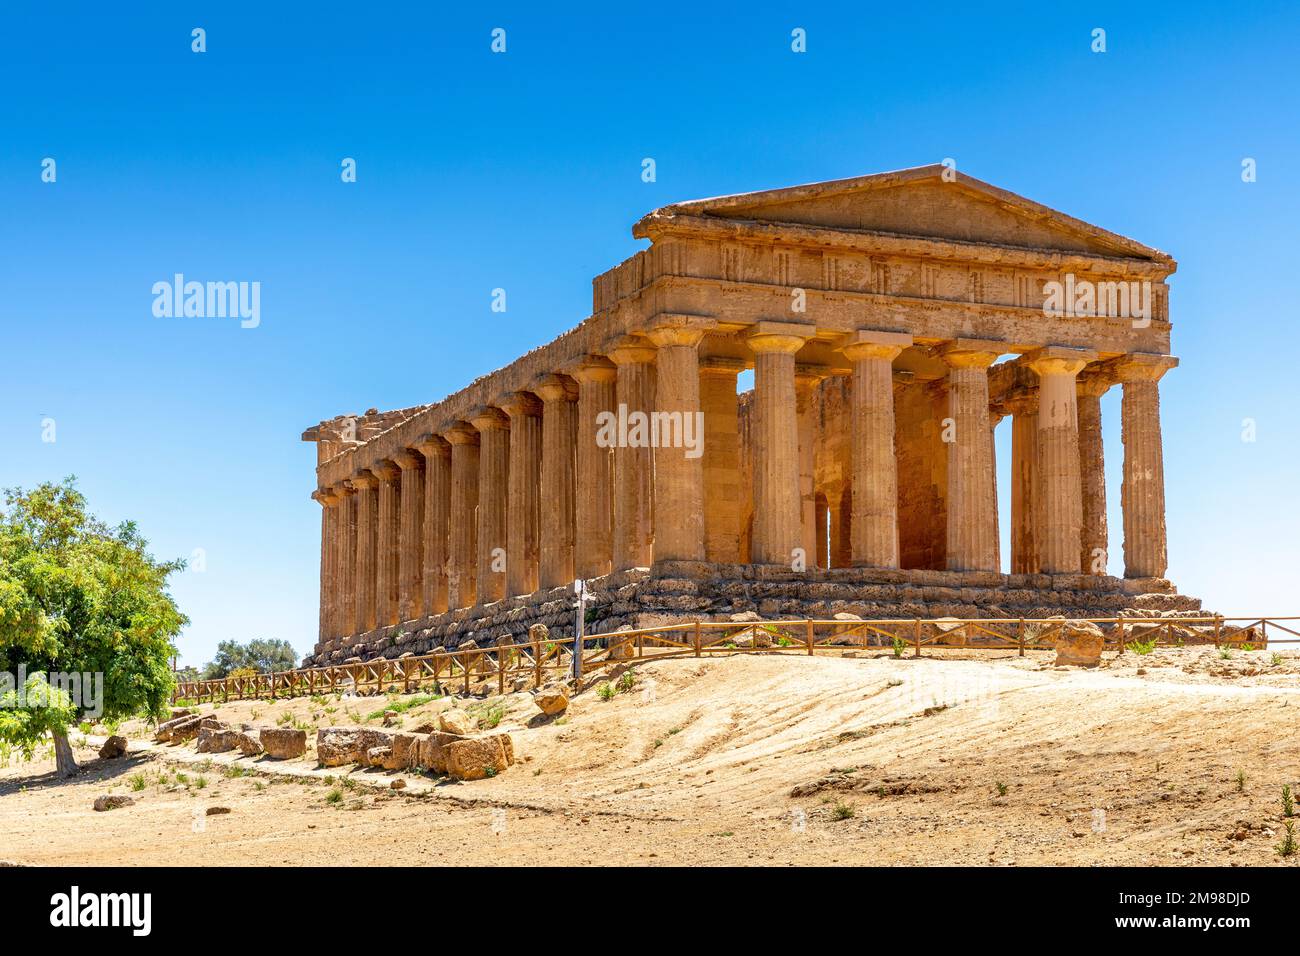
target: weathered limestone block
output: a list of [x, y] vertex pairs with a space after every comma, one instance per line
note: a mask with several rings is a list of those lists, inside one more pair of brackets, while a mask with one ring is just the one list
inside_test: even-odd
[[263, 750], [258, 733], [250, 731], [244, 731], [239, 733], [237, 742], [237, 746], [243, 756], [256, 756], [262, 753]]
[[569, 705], [569, 691], [567, 686], [559, 682], [546, 685], [537, 691], [534, 701], [543, 714], [551, 716], [563, 713]]
[[317, 730], [317, 758], [323, 767], [333, 767], [357, 762], [362, 755], [361, 744], [361, 732], [354, 728], [322, 728]]
[[398, 733], [393, 737], [392, 750], [394, 769], [405, 769], [418, 766], [423, 742], [427, 737], [428, 733]]
[[[510, 759], [507, 755], [506, 742], [510, 740], [508, 735], [500, 734], [487, 737], [468, 739], [454, 742], [447, 747], [447, 765], [449, 775], [458, 780], [477, 780], [496, 775], [509, 767]], [[509, 754], [513, 757], [513, 747], [511, 743]]]
[[218, 753], [227, 752], [236, 748], [238, 744], [239, 731], [204, 727], [199, 730], [196, 748], [198, 753]]
[[421, 739], [418, 759], [419, 765], [437, 773], [448, 773], [448, 761], [447, 750], [450, 745], [465, 738], [456, 735], [440, 732], [434, 732]]
[[265, 728], [260, 731], [259, 740], [262, 747], [269, 757], [280, 759], [290, 759], [302, 756], [306, 753], [306, 731], [301, 729], [283, 728]]
[[454, 708], [443, 712], [438, 717], [439, 729], [443, 732], [461, 736], [469, 734], [473, 728], [474, 722], [466, 712]]
[[128, 747], [128, 743], [127, 738], [117, 735], [111, 735], [105, 742], [99, 752], [100, 759], [116, 759], [126, 755]]

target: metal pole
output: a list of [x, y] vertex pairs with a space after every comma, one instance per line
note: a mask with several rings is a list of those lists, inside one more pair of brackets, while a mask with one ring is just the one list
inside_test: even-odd
[[586, 594], [584, 581], [578, 578], [573, 585], [577, 596], [577, 614], [573, 650], [573, 674], [575, 681], [580, 681], [582, 677], [582, 656], [584, 639]]

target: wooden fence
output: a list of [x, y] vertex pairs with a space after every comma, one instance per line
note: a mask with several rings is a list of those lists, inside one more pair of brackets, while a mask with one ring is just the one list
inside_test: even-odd
[[[693, 621], [583, 637], [579, 667], [583, 675], [622, 662], [741, 653], [806, 654], [849, 646], [878, 646], [919, 657], [925, 647], [1026, 651], [1050, 649], [1065, 626], [1080, 620], [1097, 625], [1104, 633], [1104, 646], [1123, 654], [1134, 646], [1226, 645], [1257, 650], [1273, 644], [1300, 643], [1300, 617], [1228, 618], [1220, 616], [1153, 618], [1121, 617], [1060, 619], [992, 618], [982, 619], [779, 620], [744, 622]], [[520, 679], [532, 687], [575, 673], [575, 640], [554, 639], [317, 667], [243, 677], [177, 682], [173, 703], [309, 696], [336, 693], [380, 693], [393, 689], [409, 692], [430, 687], [446, 692], [471, 692], [485, 683], [503, 694]]]

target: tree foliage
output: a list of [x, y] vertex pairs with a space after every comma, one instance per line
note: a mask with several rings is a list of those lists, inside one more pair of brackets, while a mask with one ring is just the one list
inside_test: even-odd
[[297, 655], [288, 641], [272, 639], [254, 639], [245, 644], [227, 640], [219, 642], [215, 659], [206, 665], [203, 672], [203, 679], [215, 679], [230, 676], [250, 676], [256, 673], [266, 673], [290, 670], [297, 666]]
[[[142, 714], [163, 715], [174, 684], [169, 662], [175, 651], [173, 641], [187, 621], [167, 591], [168, 576], [184, 567], [184, 561], [156, 562], [147, 551], [147, 544], [131, 521], [111, 527], [91, 515], [72, 477], [59, 484], [45, 483], [29, 491], [8, 489], [0, 516], [0, 670], [15, 674], [21, 666], [32, 680], [49, 672], [103, 674], [102, 720], [118, 720]], [[63, 701], [56, 696], [45, 714], [11, 718], [0, 724], [0, 739], [22, 744], [49, 731], [63, 738], [67, 725], [85, 715], [89, 701]]]

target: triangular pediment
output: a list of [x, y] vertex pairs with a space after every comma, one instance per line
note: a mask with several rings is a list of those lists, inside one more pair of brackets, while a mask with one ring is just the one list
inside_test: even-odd
[[879, 233], [940, 240], [983, 243], [1041, 250], [1135, 258], [1172, 263], [1170, 256], [1157, 250], [940, 165], [931, 165], [907, 170], [673, 204], [657, 211], [658, 215], [689, 215]]

